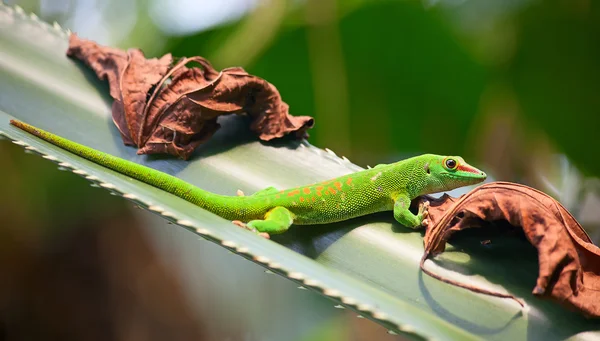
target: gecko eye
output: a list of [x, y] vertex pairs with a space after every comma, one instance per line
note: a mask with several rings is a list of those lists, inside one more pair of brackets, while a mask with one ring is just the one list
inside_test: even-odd
[[453, 159], [448, 159], [445, 161], [445, 165], [448, 169], [452, 170], [456, 168], [457, 166], [457, 162]]

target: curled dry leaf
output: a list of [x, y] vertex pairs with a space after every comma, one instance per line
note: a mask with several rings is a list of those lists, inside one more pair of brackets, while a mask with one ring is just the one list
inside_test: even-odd
[[[494, 221], [504, 220], [515, 227], [521, 227], [530, 243], [538, 249], [539, 269], [537, 282], [532, 294], [537, 296], [550, 298], [567, 307], [579, 311], [589, 317], [600, 317], [600, 249], [594, 244], [578, 222], [561, 204], [549, 196], [535, 189], [519, 184], [504, 182], [495, 182], [480, 186], [457, 199], [446, 195], [438, 199], [420, 197], [419, 201], [430, 200], [429, 221], [425, 237], [425, 253], [423, 261], [429, 256], [443, 252], [446, 242], [452, 233], [465, 228], [474, 227], [484, 227]], [[461, 284], [457, 284], [471, 290], [499, 296], [498, 294]], [[502, 296], [515, 298], [510, 295]]]
[[[70, 37], [67, 55], [81, 60], [94, 70], [99, 78], [108, 81], [113, 102], [112, 111], [113, 121], [120, 131], [124, 144], [138, 146], [138, 154], [166, 153], [187, 159], [197, 147], [211, 137], [220, 127], [216, 120], [220, 115], [235, 114], [246, 114], [252, 118], [250, 129], [256, 133], [260, 139], [266, 141], [292, 134], [298, 138], [307, 137], [307, 132], [314, 124], [313, 118], [308, 116], [293, 116], [289, 114], [289, 108], [273, 85], [258, 77], [249, 74], [241, 68], [237, 67], [216, 71], [208, 61], [201, 57], [182, 58], [174, 65], [170, 53], [158, 59], [146, 59], [140, 49], [130, 49], [126, 52], [116, 49], [99, 45], [94, 42], [79, 38], [73, 33]], [[197, 64], [201, 67], [187, 67], [191, 63]]]
[[108, 80], [111, 96], [114, 100], [112, 107], [112, 114], [113, 120], [120, 132], [125, 145], [140, 145], [136, 135], [131, 133], [139, 131], [139, 124], [136, 117], [141, 117], [147, 91], [163, 77], [172, 61], [171, 55], [167, 54], [160, 59], [153, 59], [147, 60], [139, 49], [131, 49], [126, 52], [113, 48], [101, 46], [92, 41], [81, 39], [72, 33], [69, 40], [69, 47], [67, 51], [67, 55], [81, 60], [94, 70], [99, 79]]

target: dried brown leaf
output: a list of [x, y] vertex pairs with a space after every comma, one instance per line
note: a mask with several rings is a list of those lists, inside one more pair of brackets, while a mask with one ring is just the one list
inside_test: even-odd
[[[127, 53], [113, 48], [100, 46], [93, 42], [81, 39], [73, 34], [70, 39], [68, 55], [82, 60], [94, 70], [100, 79], [108, 79], [113, 103], [113, 121], [121, 133], [124, 143], [138, 146], [138, 154], [166, 153], [187, 159], [197, 147], [213, 135], [219, 127], [217, 119], [220, 115], [233, 114], [246, 114], [252, 118], [250, 129], [256, 133], [260, 139], [266, 141], [293, 133], [299, 138], [304, 138], [314, 123], [313, 117], [289, 115], [289, 108], [273, 85], [258, 77], [248, 74], [244, 69], [237, 67], [216, 71], [208, 61], [201, 57], [184, 58], [171, 68], [172, 56], [168, 54], [159, 59], [146, 59], [139, 49], [130, 49]], [[199, 63], [200, 67], [187, 68], [189, 62]]]
[[[425, 259], [428, 255], [443, 252], [447, 240], [454, 232], [471, 227], [487, 227], [491, 222], [503, 220], [516, 227], [521, 227], [530, 243], [538, 249], [539, 269], [537, 282], [533, 292], [535, 296], [550, 298], [567, 307], [579, 311], [589, 317], [600, 317], [600, 248], [593, 244], [589, 237], [572, 215], [558, 202], [549, 196], [535, 189], [523, 185], [506, 182], [495, 182], [480, 186], [459, 198], [453, 198], [446, 195], [439, 199], [430, 200], [428, 228], [425, 235]], [[422, 196], [421, 201], [427, 199]]]
[[289, 111], [289, 106], [283, 102], [279, 93], [273, 85], [262, 79], [249, 74], [242, 68], [236, 67], [222, 70], [218, 77], [208, 86], [187, 95], [195, 103], [212, 112], [233, 113], [240, 113], [245, 112], [253, 118], [250, 128], [258, 134], [259, 138], [266, 141], [286, 135], [293, 132], [300, 138], [305, 138], [307, 130], [313, 126], [314, 122], [313, 118], [308, 116], [290, 116]]
[[[165, 75], [151, 96], [142, 117], [142, 134], [143, 139], [137, 154], [168, 153], [186, 159], [191, 155], [195, 148], [212, 136], [219, 127], [217, 120], [217, 115], [210, 115], [188, 99], [186, 94], [199, 88], [206, 86], [215, 75], [212, 71], [212, 67], [207, 68], [208, 62], [199, 56], [192, 58], [184, 58]], [[204, 68], [188, 68], [184, 65], [192, 61], [199, 63]], [[171, 81], [169, 86], [161, 87], [169, 78]]]
[[81, 39], [76, 34], [71, 34], [69, 40], [69, 47], [67, 51], [67, 55], [83, 61], [87, 65], [93, 69], [100, 80], [108, 79], [111, 97], [116, 100], [121, 98], [119, 83], [120, 75], [126, 67], [128, 62], [128, 57], [126, 52], [113, 48], [101, 46], [92, 41]]
[[114, 100], [112, 107], [112, 112], [113, 120], [120, 132], [124, 143], [127, 145], [135, 145], [130, 136], [125, 118], [122, 96], [120, 89], [120, 78], [128, 63], [128, 57], [126, 52], [113, 48], [101, 46], [92, 41], [81, 39], [76, 34], [71, 34], [69, 38], [69, 47], [66, 54], [71, 57], [81, 60], [93, 70], [100, 80], [108, 80], [110, 95]]
[[141, 51], [137, 49], [130, 49], [128, 52], [128, 63], [124, 71], [119, 85], [123, 101], [125, 117], [130, 134], [136, 145], [140, 146], [144, 138], [142, 134], [140, 121], [147, 103], [146, 97], [151, 88], [159, 82], [167, 72], [172, 62], [172, 58], [170, 54], [165, 55], [159, 59], [146, 59]]

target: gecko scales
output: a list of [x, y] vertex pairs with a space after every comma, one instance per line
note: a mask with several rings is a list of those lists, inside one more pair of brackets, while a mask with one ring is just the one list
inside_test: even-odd
[[486, 174], [480, 170], [469, 165], [460, 156], [445, 156], [426, 154], [356, 172], [318, 183], [282, 190], [270, 186], [251, 195], [225, 196], [206, 191], [176, 177], [159, 171], [85, 146], [16, 120], [11, 120], [11, 124], [65, 150], [98, 164], [163, 190], [233, 222], [238, 225], [266, 236], [285, 232], [292, 224], [301, 225], [323, 224], [341, 221], [381, 211], [393, 211], [394, 218], [402, 225], [413, 228], [420, 227], [427, 216], [427, 205], [422, 205], [416, 215], [409, 210], [411, 200], [421, 195], [445, 191], [485, 181]]

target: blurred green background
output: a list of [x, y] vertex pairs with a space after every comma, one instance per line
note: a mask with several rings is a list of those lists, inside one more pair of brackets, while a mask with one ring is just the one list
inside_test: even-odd
[[[460, 155], [498, 180], [517, 181], [536, 187], [559, 199], [575, 215], [598, 244], [600, 240], [600, 146], [597, 139], [600, 125], [600, 3], [589, 0], [536, 1], [528, 0], [370, 0], [138, 0], [39, 0], [9, 1], [49, 22], [56, 21], [84, 38], [120, 48], [139, 47], [151, 58], [171, 51], [177, 57], [198, 55], [208, 58], [217, 69], [238, 65], [276, 85], [292, 114], [315, 116], [316, 122], [308, 141], [319, 147], [328, 148], [362, 166], [388, 162], [423, 152]], [[41, 258], [50, 247], [81, 233], [76, 227], [94, 222], [101, 227], [131, 218], [132, 225], [148, 226], [149, 215], [132, 209], [125, 201], [89, 188], [85, 181], [56, 171], [53, 165], [23, 153], [20, 149], [4, 141], [0, 146], [3, 162], [0, 176], [11, 179], [3, 189], [2, 216], [16, 226], [32, 226], [25, 237], [22, 230], [7, 232], [6, 241], [23, 240]], [[278, 307], [279, 320], [298, 321], [295, 327], [281, 326], [251, 340], [363, 340], [393, 338], [372, 323], [334, 309], [324, 299], [300, 290], [278, 278], [279, 305], [265, 294], [253, 298], [252, 305]], [[233, 325], [250, 327], [252, 312], [238, 312], [235, 318], [228, 316], [242, 297], [227, 294], [210, 304], [220, 304], [209, 310], [203, 304], [192, 304], [204, 317], [211, 335], [227, 336], [227, 317]], [[225, 269], [234, 266], [257, 286], [246, 291], [250, 294], [259, 292], [274, 279], [265, 279], [261, 269], [248, 262], [230, 259], [226, 251], [212, 245], [201, 252]], [[154, 238], [147, 242], [161, 254], [160, 259], [178, 264], [177, 276], [190, 277], [184, 252], [179, 250], [156, 235], [175, 233], [161, 221], [153, 220]], [[208, 267], [187, 282], [210, 284], [206, 278], [214, 278], [212, 295], [195, 300], [210, 300], [233, 279]], [[286, 330], [290, 338], [280, 338]]]

